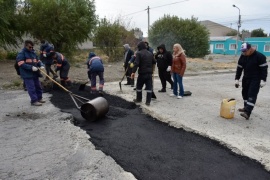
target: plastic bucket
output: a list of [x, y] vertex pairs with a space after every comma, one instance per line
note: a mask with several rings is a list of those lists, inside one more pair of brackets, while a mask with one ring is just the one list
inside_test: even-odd
[[220, 114], [220, 116], [227, 119], [231, 119], [234, 118], [236, 104], [236, 100], [232, 98], [230, 99], [223, 99], [221, 103]]
[[96, 98], [87, 102], [80, 107], [81, 111], [81, 114], [83, 118], [89, 121], [95, 121], [102, 117], [103, 117], [108, 113], [109, 109], [109, 105], [106, 99], [102, 97], [97, 97], [99, 98]]

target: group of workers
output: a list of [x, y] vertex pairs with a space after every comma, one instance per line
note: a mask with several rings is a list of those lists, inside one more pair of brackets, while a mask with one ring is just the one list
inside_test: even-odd
[[[27, 90], [31, 100], [31, 105], [36, 106], [40, 106], [45, 102], [42, 98], [43, 88], [42, 90], [41, 84], [38, 77], [43, 77], [42, 71], [46, 69], [46, 73], [44, 72], [46, 77], [45, 81], [49, 79], [50, 73], [52, 73], [54, 79], [58, 77], [56, 73], [59, 71], [61, 85], [66, 87], [71, 86], [71, 82], [68, 76], [70, 65], [65, 57], [60, 53], [55, 51], [53, 45], [44, 40], [41, 41], [40, 52], [40, 56], [37, 55], [34, 49], [34, 43], [30, 40], [25, 40], [24, 47], [21, 52], [19, 52], [16, 58], [16, 63], [18, 64], [21, 78], [22, 78], [25, 85], [25, 89]], [[53, 71], [52, 65], [56, 66]]]
[[[54, 80], [58, 77], [57, 73], [59, 70], [60, 81], [61, 85], [66, 88], [71, 87], [71, 81], [68, 76], [70, 68], [70, 64], [63, 54], [55, 51], [54, 46], [45, 40], [41, 40], [40, 52], [40, 56], [37, 55], [34, 49], [34, 43], [30, 40], [25, 40], [24, 47], [21, 52], [19, 52], [16, 58], [16, 62], [19, 68], [19, 74], [23, 80], [24, 85], [26, 90], [27, 90], [31, 100], [31, 105], [36, 106], [40, 106], [45, 102], [42, 97], [43, 90], [39, 78], [45, 76], [45, 81], [50, 81], [50, 78]], [[88, 76], [91, 82], [91, 93], [97, 91], [96, 84], [96, 76], [99, 76], [100, 79], [98, 92], [103, 92], [104, 80], [104, 68], [103, 63], [100, 57], [97, 56], [91, 51], [87, 60]], [[54, 76], [50, 77], [50, 73]], [[54, 69], [51, 67], [54, 66]], [[46, 70], [46, 73], [43, 71]]]
[[[180, 44], [175, 44], [173, 47], [173, 53], [167, 51], [164, 43], [157, 47], [157, 53], [154, 53], [148, 42], [142, 41], [138, 43], [136, 52], [133, 51], [128, 44], [124, 45], [125, 52], [124, 57], [124, 66], [127, 79], [127, 83], [124, 85], [131, 85], [133, 88], [135, 84], [134, 82], [135, 74], [138, 69], [138, 76], [136, 84], [136, 98], [134, 102], [142, 102], [142, 89], [145, 84], [146, 96], [146, 105], [150, 105], [153, 91], [153, 74], [157, 63], [158, 73], [162, 86], [162, 88], [157, 92], [166, 92], [166, 85], [168, 81], [173, 92], [170, 96], [182, 99], [184, 95], [183, 77], [186, 69], [186, 57], [185, 52]], [[58, 77], [56, 72], [60, 70], [60, 81], [63, 86], [70, 86], [71, 82], [68, 76], [70, 65], [65, 57], [60, 53], [54, 51], [54, 47], [45, 40], [41, 40], [40, 55], [40, 59], [37, 55], [34, 49], [34, 43], [27, 39], [22, 50], [17, 56], [16, 61], [19, 67], [20, 75], [23, 80], [31, 100], [31, 104], [35, 106], [40, 106], [45, 102], [42, 98], [42, 88], [39, 79], [42, 75], [40, 71], [46, 70], [46, 75], [47, 79], [51, 72], [54, 79]], [[239, 88], [239, 81], [243, 71], [242, 86], [242, 97], [244, 101], [244, 106], [238, 110], [243, 117], [248, 120], [255, 105], [260, 88], [264, 87], [266, 84], [268, 69], [268, 64], [265, 56], [254, 48], [248, 43], [243, 43], [241, 46], [241, 51], [242, 53], [238, 61], [237, 69], [235, 79], [235, 87]], [[87, 60], [88, 77], [91, 82], [91, 92], [102, 92], [104, 84], [104, 66], [101, 58], [91, 51]], [[96, 88], [96, 77], [99, 76], [99, 89]], [[55, 70], [51, 69], [51, 65], [55, 65]]]

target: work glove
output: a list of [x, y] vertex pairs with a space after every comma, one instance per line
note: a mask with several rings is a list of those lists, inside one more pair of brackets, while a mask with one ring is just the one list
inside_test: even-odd
[[32, 66], [32, 71], [38, 71], [38, 68], [34, 66]]
[[261, 80], [260, 85], [261, 88], [265, 86], [266, 85], [266, 81]]
[[239, 88], [239, 80], [235, 80], [235, 87], [238, 88]]
[[171, 66], [168, 66], [167, 71], [166, 69], [167, 72], [171, 71]]
[[130, 63], [130, 68], [133, 68], [134, 67], [134, 63]]
[[47, 55], [45, 54], [43, 54], [43, 57], [47, 57]]
[[43, 70], [45, 69], [44, 66], [41, 66], [40, 69]]

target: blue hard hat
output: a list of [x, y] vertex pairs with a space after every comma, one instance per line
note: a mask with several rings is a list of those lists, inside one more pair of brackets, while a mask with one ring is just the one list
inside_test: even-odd
[[97, 55], [93, 52], [90, 52], [89, 54], [89, 58], [95, 57]]

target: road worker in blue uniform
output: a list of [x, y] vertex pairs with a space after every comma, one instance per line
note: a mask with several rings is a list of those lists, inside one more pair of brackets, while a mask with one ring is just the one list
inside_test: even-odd
[[125, 44], [123, 45], [125, 53], [124, 54], [124, 66], [126, 74], [127, 79], [127, 83], [123, 85], [131, 85], [131, 87], [134, 87], [134, 79], [131, 79], [130, 76], [132, 72], [132, 68], [130, 68], [130, 66], [129, 62], [132, 57], [134, 54], [134, 53], [131, 49], [129, 45], [130, 44]]
[[[41, 40], [40, 53], [40, 58], [45, 65], [45, 67], [47, 75], [50, 75], [50, 71], [53, 75], [54, 80], [56, 77], [57, 79], [57, 74], [53, 71], [51, 67], [53, 63], [53, 59], [52, 58], [51, 53], [54, 52], [54, 46], [46, 41], [47, 40]], [[48, 79], [47, 77], [46, 80]]]
[[88, 71], [88, 76], [91, 82], [91, 93], [93, 93], [97, 92], [96, 83], [96, 78], [98, 75], [99, 79], [99, 93], [103, 93], [104, 81], [104, 68], [102, 60], [100, 57], [96, 56], [96, 54], [90, 51], [89, 56], [87, 63]]
[[264, 87], [266, 84], [267, 77], [268, 71], [268, 64], [266, 61], [266, 57], [261, 53], [257, 51], [248, 43], [243, 43], [241, 46], [242, 55], [240, 57], [238, 61], [237, 69], [235, 79], [235, 87], [238, 88], [239, 86], [239, 80], [241, 76], [243, 70], [242, 89], [242, 95], [244, 102], [244, 107], [237, 110], [241, 112], [240, 115], [243, 117], [247, 120], [248, 120], [255, 105], [260, 88]]
[[65, 87], [70, 87], [71, 85], [71, 81], [68, 76], [69, 71], [70, 67], [70, 65], [66, 58], [60, 53], [58, 52], [52, 52], [51, 55], [52, 59], [53, 57], [54, 64], [56, 64], [55, 72], [60, 71], [60, 79], [61, 85], [63, 85]]
[[33, 48], [34, 47], [34, 43], [30, 40], [26, 40], [24, 44], [25, 47], [22, 50], [17, 56], [16, 58], [16, 62], [18, 63], [21, 78], [23, 79], [27, 90], [31, 100], [31, 104], [35, 106], [41, 106], [41, 104], [46, 102], [42, 99], [42, 88], [39, 79], [41, 76], [39, 69], [44, 69], [43, 63], [39, 60]]

